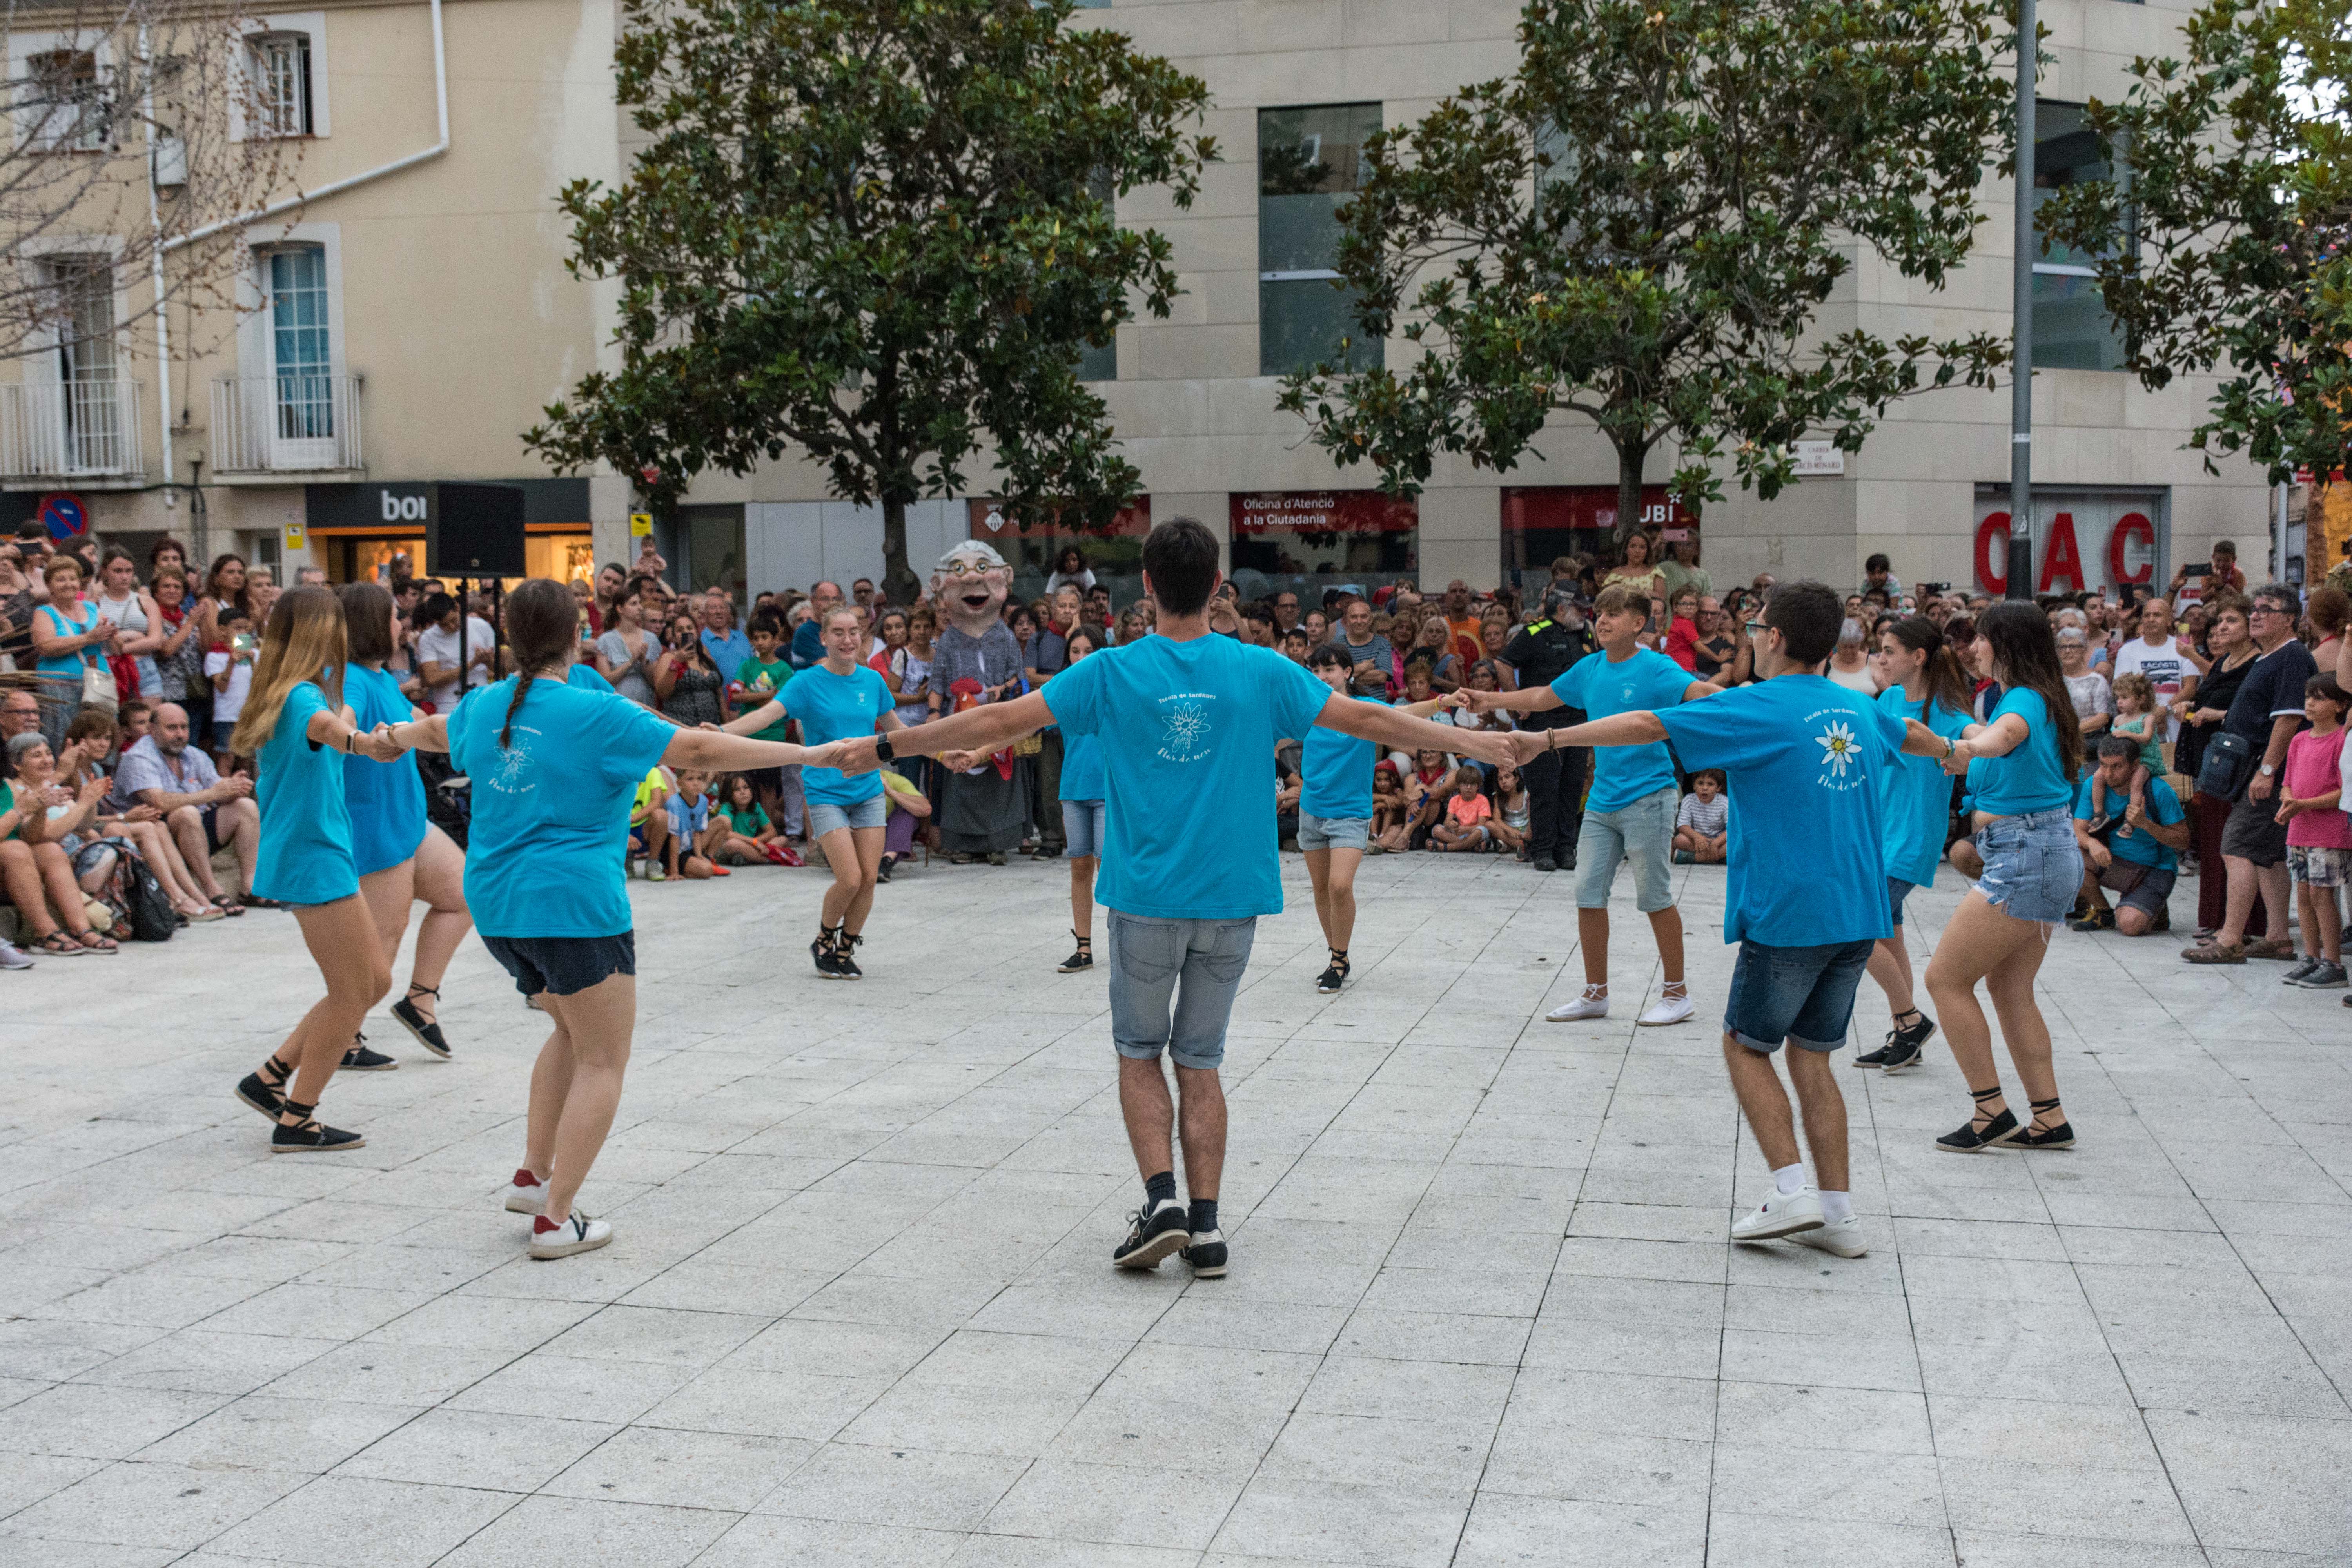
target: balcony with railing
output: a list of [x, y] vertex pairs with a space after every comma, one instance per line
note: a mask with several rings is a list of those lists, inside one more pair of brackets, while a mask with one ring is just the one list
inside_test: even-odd
[[362, 377], [342, 374], [286, 372], [268, 376], [219, 378], [213, 384], [212, 425], [215, 471], [222, 478], [289, 476], [362, 468], [360, 407]]
[[106, 378], [0, 385], [0, 481], [140, 481], [143, 475], [137, 383]]

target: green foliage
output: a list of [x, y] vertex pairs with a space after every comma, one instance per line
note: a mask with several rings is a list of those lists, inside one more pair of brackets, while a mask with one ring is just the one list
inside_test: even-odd
[[1419, 123], [1372, 139], [1362, 192], [1347, 209], [1339, 271], [1359, 292], [1361, 330], [1407, 340], [1411, 367], [1342, 377], [1327, 366], [1286, 382], [1282, 400], [1343, 466], [1369, 458], [1386, 490], [1411, 493], [1428, 479], [1439, 453], [1465, 453], [1478, 467], [1510, 470], [1556, 412], [1591, 419], [1620, 454], [1621, 532], [1636, 520], [1644, 458], [1662, 439], [1680, 447], [1672, 489], [1692, 509], [1722, 493], [1716, 470], [1727, 447], [1738, 480], [1769, 499], [1790, 478], [1790, 441], [1816, 432], [1853, 451], [1891, 401], [1928, 386], [1990, 385], [2009, 345], [1989, 333], [1946, 341], [1812, 332], [1820, 310], [1865, 247], [1896, 272], [1938, 288], [1968, 254], [1979, 219], [1972, 199], [1986, 163], [2003, 147], [2012, 91], [1996, 63], [2013, 40], [1990, 0], [1530, 0], [1522, 17], [1519, 72], [1448, 98]]
[[2215, 454], [2245, 454], [2277, 482], [2307, 467], [2322, 480], [2345, 462], [2347, 413], [2352, 413], [2352, 264], [2345, 248], [2352, 219], [2352, 135], [2344, 118], [2352, 39], [2352, 5], [2346, 0], [2275, 0], [2260, 5], [2212, 0], [2183, 26], [2185, 59], [2140, 58], [2132, 64], [2133, 85], [2119, 103], [2091, 100], [2084, 118], [2109, 156], [2128, 160], [2128, 183], [2068, 187], [2041, 209], [2046, 237], [2100, 257], [2098, 284], [2108, 310], [2126, 330], [2127, 367], [2156, 389], [2181, 371], [2220, 371], [2222, 379], [2190, 441], [2215, 472]]
[[1178, 288], [1164, 236], [1119, 227], [1100, 192], [1161, 184], [1189, 206], [1213, 142], [1184, 132], [1205, 110], [1206, 87], [1108, 30], [1070, 26], [1065, 0], [626, 0], [616, 89], [646, 142], [618, 189], [576, 181], [559, 198], [573, 226], [575, 276], [620, 279], [619, 370], [590, 374], [524, 438], [560, 468], [609, 462], [666, 507], [709, 468], [739, 475], [796, 447], [824, 466], [835, 494], [884, 509], [887, 590], [909, 596], [903, 515], [909, 500], [963, 490], [963, 465], [989, 443], [1013, 512], [1104, 523], [1136, 492], [1138, 472], [1117, 453], [1104, 405], [1075, 376], [1083, 346], [1107, 344], [1137, 300], [1163, 318]]

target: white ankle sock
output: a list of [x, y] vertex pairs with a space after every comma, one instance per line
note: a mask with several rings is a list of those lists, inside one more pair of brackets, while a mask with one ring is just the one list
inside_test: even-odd
[[1801, 1162], [1788, 1166], [1775, 1169], [1772, 1173], [1777, 1192], [1781, 1195], [1790, 1195], [1801, 1191], [1805, 1184], [1805, 1168]]
[[1840, 1222], [1853, 1217], [1853, 1209], [1849, 1192], [1822, 1189], [1820, 1194], [1825, 1218], [1832, 1222]]

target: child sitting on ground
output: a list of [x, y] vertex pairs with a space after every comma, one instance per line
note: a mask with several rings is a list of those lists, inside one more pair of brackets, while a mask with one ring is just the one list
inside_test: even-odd
[[1366, 853], [1395, 852], [1403, 849], [1408, 816], [1400, 771], [1392, 762], [1383, 761], [1376, 764], [1373, 773], [1373, 805], [1370, 840]]
[[707, 775], [689, 770], [679, 771], [677, 790], [670, 795], [666, 805], [668, 833], [663, 849], [664, 866], [668, 875], [698, 879], [731, 875], [726, 868], [717, 865], [713, 857], [718, 844], [732, 832], [724, 816], [714, 821], [709, 801], [706, 797]]
[[727, 832], [714, 843], [714, 859], [731, 864], [799, 864], [797, 858], [778, 839], [777, 831], [764, 808], [760, 805], [753, 784], [747, 774], [732, 773], [723, 781], [713, 823], [723, 826]]
[[[2162, 746], [2165, 724], [2163, 716], [2158, 710], [2152, 684], [2145, 675], [2135, 671], [2116, 676], [2112, 689], [2117, 712], [2108, 732], [2137, 743], [2140, 752], [2129, 783], [2129, 805], [2145, 809], [2147, 782], [2166, 773]], [[2107, 789], [2094, 769], [2092, 774], [2093, 815], [2088, 831], [2095, 834], [2112, 817], [2122, 815], [2121, 808], [2111, 808], [2105, 799]]]
[[1673, 861], [1677, 864], [1716, 864], [1727, 861], [1728, 803], [1723, 795], [1725, 776], [1720, 770], [1706, 769], [1693, 775], [1693, 792], [1683, 798], [1678, 813], [1673, 844]]
[[2352, 818], [2343, 807], [2342, 759], [2346, 742], [2345, 719], [2352, 700], [2327, 671], [2307, 679], [2304, 710], [2313, 727], [2293, 737], [2282, 775], [2276, 820], [2287, 826], [2287, 858], [2296, 894], [2305, 959], [2284, 977], [2286, 983], [2311, 989], [2338, 989], [2348, 984], [2341, 952], [2342, 923], [2337, 889], [2352, 879]]
[[1523, 858], [1527, 857], [1528, 834], [1531, 824], [1531, 796], [1517, 769], [1508, 762], [1498, 765], [1492, 795], [1496, 813], [1488, 825], [1502, 847]]
[[1477, 766], [1465, 763], [1453, 774], [1451, 795], [1446, 801], [1444, 817], [1430, 830], [1431, 847], [1449, 852], [1485, 851], [1499, 843], [1488, 824], [1493, 813], [1491, 802], [1484, 792], [1484, 774]]

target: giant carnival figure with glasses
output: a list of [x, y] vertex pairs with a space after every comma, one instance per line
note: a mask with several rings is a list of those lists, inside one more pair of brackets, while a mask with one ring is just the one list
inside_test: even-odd
[[[935, 639], [930, 677], [932, 689], [943, 693], [951, 713], [1013, 700], [1024, 694], [1023, 648], [1001, 616], [1012, 583], [1012, 570], [993, 548], [981, 541], [965, 541], [941, 556], [930, 583], [933, 602], [945, 624]], [[938, 817], [941, 848], [961, 864], [980, 856], [999, 866], [1023, 840], [1032, 816], [1028, 772], [1017, 766], [1009, 745], [979, 759], [976, 766], [946, 773]]]

